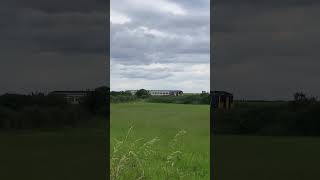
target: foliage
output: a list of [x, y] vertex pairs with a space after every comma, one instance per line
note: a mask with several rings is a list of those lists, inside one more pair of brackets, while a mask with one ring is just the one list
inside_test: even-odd
[[307, 97], [304, 93], [300, 92], [298, 92], [293, 95], [294, 99], [294, 100], [290, 102], [290, 105], [293, 110], [303, 109], [304, 108], [308, 108], [311, 104], [311, 106], [316, 104], [317, 103], [317, 99], [314, 97]]
[[135, 94], [138, 98], [140, 98], [144, 99], [150, 97], [151, 95], [148, 91], [144, 89], [142, 89], [138, 90]]
[[111, 91], [110, 94], [112, 96], [117, 96], [121, 95], [130, 96], [132, 95], [130, 91]]
[[210, 104], [210, 96], [208, 93], [198, 94], [193, 94], [181, 96], [166, 95], [162, 96], [151, 96], [149, 92], [145, 89], [141, 89], [137, 91], [135, 95], [132, 95], [130, 92], [126, 91], [119, 91], [121, 92], [112, 91], [110, 94], [110, 102], [113, 103], [122, 103], [140, 101], [145, 101], [153, 103], [164, 103], [185, 104]]
[[6, 107], [14, 110], [18, 110], [25, 107], [34, 105], [41, 106], [49, 107], [50, 106], [57, 106], [63, 108], [68, 105], [65, 99], [59, 96], [52, 95], [48, 95], [46, 96], [42, 93], [33, 93], [30, 95], [10, 94], [5, 94], [1, 96], [0, 97], [0, 106]]
[[184, 104], [210, 104], [210, 95], [208, 94], [191, 94], [193, 95], [175, 96], [153, 96], [148, 98], [147, 100], [148, 102], [157, 103], [167, 103]]
[[82, 102], [81, 104], [92, 113], [95, 114], [99, 114], [99, 113], [104, 116], [106, 116], [108, 108], [109, 102], [109, 88], [107, 87], [101, 87], [97, 88], [93, 91], [88, 92], [86, 96], [84, 97]]
[[131, 95], [111, 95], [110, 98], [110, 103], [118, 103], [133, 102], [138, 100], [138, 98], [137, 97], [130, 94]]
[[87, 122], [90, 117], [97, 116], [106, 117], [108, 108], [109, 88], [105, 87], [100, 87], [91, 92], [85, 97], [79, 105], [69, 104], [62, 96], [51, 94], [45, 95], [42, 93], [32, 93], [28, 95], [12, 94], [5, 94], [0, 97], [0, 129], [8, 129], [6, 130], [15, 129], [19, 130], [22, 129], [58, 128], [67, 127], [74, 127], [83, 122]]
[[217, 133], [230, 134], [244, 134], [267, 135], [291, 135], [298, 136], [302, 135], [311, 136], [320, 136], [320, 102], [316, 101], [316, 99], [312, 97], [308, 98], [304, 93], [296, 93], [293, 100], [289, 102], [244, 102], [236, 103], [234, 108], [230, 110], [216, 109], [213, 110], [213, 117], [215, 121], [215, 128]]
[[110, 94], [110, 103], [120, 103], [133, 102], [139, 100], [139, 99], [135, 94], [134, 96], [131, 92], [127, 91], [111, 91]]

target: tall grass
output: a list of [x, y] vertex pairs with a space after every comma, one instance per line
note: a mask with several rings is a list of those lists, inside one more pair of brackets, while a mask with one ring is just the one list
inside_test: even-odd
[[110, 159], [111, 163], [110, 176], [111, 180], [117, 180], [134, 179], [138, 180], [147, 179], [187, 179], [203, 179], [203, 177], [207, 175], [206, 171], [205, 174], [200, 166], [197, 167], [197, 161], [199, 161], [194, 154], [190, 154], [183, 151], [184, 147], [184, 143], [183, 139], [185, 134], [188, 133], [184, 130], [181, 130], [167, 142], [167, 148], [165, 152], [158, 147], [160, 139], [156, 137], [148, 139], [142, 138], [136, 138], [134, 134], [134, 128], [131, 126], [124, 137], [120, 139], [113, 139], [114, 143], [111, 152]]

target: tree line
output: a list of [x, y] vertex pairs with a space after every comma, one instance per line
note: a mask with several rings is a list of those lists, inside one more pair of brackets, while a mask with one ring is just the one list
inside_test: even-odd
[[28, 95], [18, 94], [4, 94], [0, 96], [0, 129], [23, 129], [46, 128], [76, 127], [80, 122], [93, 120], [92, 119], [97, 116], [106, 118], [108, 113], [109, 97], [109, 87], [99, 87], [92, 91], [88, 91], [87, 95], [81, 99], [80, 103], [75, 105], [68, 102], [63, 96], [51, 94], [46, 95], [43, 93], [32, 93]]
[[216, 109], [212, 109], [212, 115], [214, 128], [216, 133], [227, 134], [244, 134], [259, 135], [300, 136], [320, 136], [320, 102], [314, 97], [308, 97], [303, 93], [294, 93], [292, 101], [274, 102], [243, 102], [235, 103], [235, 107], [230, 110]]
[[121, 103], [139, 101], [144, 101], [154, 103], [166, 103], [185, 104], [210, 104], [210, 97], [209, 93], [195, 94], [186, 95], [182, 96], [165, 95], [163, 96], [152, 96], [148, 91], [144, 89], [140, 89], [135, 93], [134, 94], [129, 91], [111, 91], [110, 94], [110, 102], [113, 103]]

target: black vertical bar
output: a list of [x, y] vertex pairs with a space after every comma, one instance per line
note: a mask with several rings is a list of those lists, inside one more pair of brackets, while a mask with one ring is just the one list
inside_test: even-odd
[[[213, 115], [214, 101], [211, 101], [210, 106], [210, 173], [210, 179], [214, 179], [214, 156], [214, 119]], [[212, 84], [213, 80], [213, 1], [210, 0], [210, 92], [211, 100], [213, 100], [213, 82]]]
[[106, 174], [107, 178], [105, 179], [109, 180], [110, 178], [110, 96], [109, 98], [110, 92], [110, 0], [107, 0], [106, 7], [106, 51], [107, 71], [107, 87], [109, 88], [106, 102], [106, 109], [107, 107], [106, 116], [106, 126], [105, 124], [106, 130], [106, 134], [105, 138], [106, 146]]

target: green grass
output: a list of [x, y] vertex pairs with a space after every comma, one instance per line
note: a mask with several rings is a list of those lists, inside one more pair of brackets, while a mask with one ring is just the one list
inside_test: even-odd
[[320, 179], [320, 175], [319, 166], [320, 158], [319, 154], [320, 150], [320, 138], [300, 137], [288, 137], [254, 136], [222, 135], [217, 135], [214, 139], [215, 143], [214, 164], [215, 169], [214, 176], [216, 180], [258, 180], [313, 180]]
[[[210, 160], [209, 153], [209, 105], [203, 105], [166, 104], [156, 103], [150, 103], [139, 102], [135, 103], [111, 104], [111, 147], [117, 146], [115, 139], [119, 139], [123, 141], [130, 127], [133, 126], [133, 133], [131, 133], [129, 143], [121, 150], [122, 154], [118, 155], [119, 159], [127, 153], [126, 157], [130, 156], [133, 160], [124, 163], [124, 173], [116, 179], [137, 179], [141, 177], [148, 179], [209, 179], [209, 164]], [[145, 156], [138, 147], [149, 141], [156, 137], [160, 140], [153, 142], [150, 148], [155, 153], [151, 156]], [[174, 140], [175, 135], [180, 131], [184, 129], [186, 133], [176, 142], [177, 146], [173, 149], [171, 144]], [[182, 154], [174, 160], [174, 166], [167, 166], [170, 158], [173, 153], [181, 150]], [[136, 160], [130, 154], [127, 149], [141, 154]], [[135, 144], [135, 139], [144, 138], [139, 145], [130, 146], [130, 144]], [[143, 168], [136, 168], [142, 159]]]
[[104, 129], [101, 125], [101, 128], [84, 128], [66, 129], [57, 131], [37, 132], [23, 132], [15, 133], [11, 132], [3, 133], [5, 132], [0, 133], [0, 169], [1, 167], [0, 179], [7, 180], [31, 179], [32, 180], [68, 180], [75, 179], [79, 180], [98, 179], [102, 179], [106, 176], [105, 171], [107, 158], [105, 156], [105, 134]]
[[[123, 170], [117, 179], [144, 179], [160, 180], [167, 179], [189, 179], [194, 180], [209, 179], [209, 105], [202, 105], [168, 104], [139, 102], [135, 103], [111, 104], [111, 147], [117, 146], [117, 152], [110, 157], [124, 157], [128, 158], [121, 163], [115, 159], [116, 164]], [[0, 179], [65, 180], [75, 179], [79, 180], [96, 179], [103, 179], [106, 175], [105, 166], [107, 158], [105, 156], [105, 130], [103, 123], [97, 124], [92, 120], [92, 124], [84, 124], [79, 128], [48, 131], [18, 132], [20, 133], [6, 132], [0, 132]], [[319, 163], [320, 159], [320, 137], [241, 136], [237, 135], [217, 135], [214, 139], [214, 164], [215, 170], [214, 177], [218, 180], [307, 180], [320, 179]], [[185, 130], [186, 134], [182, 133], [180, 137], [175, 137], [181, 130]], [[128, 136], [128, 131], [133, 125], [131, 131]], [[118, 143], [113, 139], [119, 139]]]

